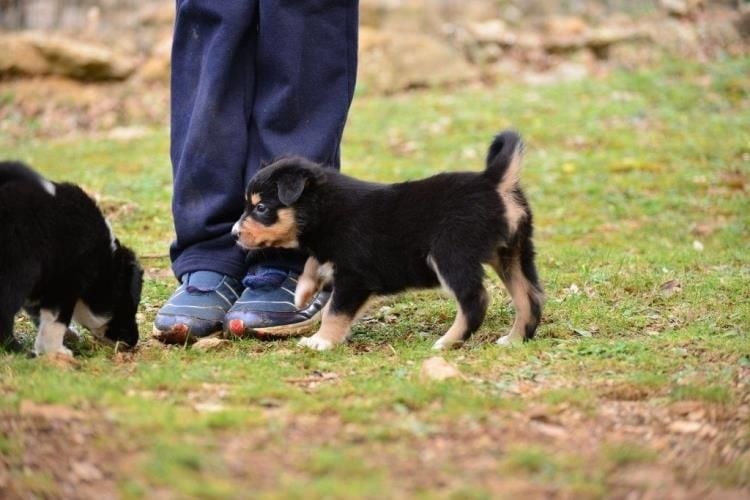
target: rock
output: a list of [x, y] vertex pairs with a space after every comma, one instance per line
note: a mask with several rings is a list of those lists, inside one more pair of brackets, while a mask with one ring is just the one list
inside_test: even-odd
[[134, 72], [136, 64], [133, 59], [103, 46], [77, 41], [66, 37], [35, 32], [24, 32], [0, 36], [0, 76], [31, 76], [54, 75], [85, 81], [124, 80]]
[[484, 44], [490, 43], [505, 46], [511, 46], [515, 44], [517, 40], [517, 36], [513, 33], [509, 31], [505, 23], [500, 18], [487, 21], [469, 24], [466, 28], [475, 41]]
[[684, 17], [689, 15], [701, 7], [703, 6], [704, 0], [659, 0], [659, 6], [669, 14], [678, 17]]
[[676, 56], [685, 57], [696, 57], [703, 53], [700, 40], [696, 31], [690, 23], [686, 23], [676, 19], [667, 18], [650, 24], [646, 26], [649, 37], [661, 48]]
[[559, 37], [565, 37], [578, 36], [582, 35], [588, 31], [588, 25], [582, 18], [574, 16], [553, 16], [544, 20], [542, 27], [544, 33], [550, 36]]
[[479, 77], [479, 71], [465, 60], [460, 52], [438, 38], [416, 32], [378, 31], [363, 27], [360, 31], [360, 62], [359, 84], [363, 89], [379, 93], [392, 93], [409, 89], [453, 85], [474, 81]]
[[688, 11], [688, 6], [686, 0], [659, 0], [659, 6], [670, 14], [675, 15], [686, 15]]
[[152, 5], [147, 5], [139, 12], [138, 17], [139, 25], [146, 26], [172, 26], [175, 19], [176, 12], [174, 4], [170, 3], [157, 3]]
[[209, 337], [210, 338], [204, 338], [197, 341], [192, 345], [192, 349], [196, 350], [205, 351], [219, 350], [225, 348], [229, 347], [231, 343], [229, 340]]
[[74, 462], [71, 467], [71, 472], [76, 480], [84, 482], [93, 482], [101, 480], [104, 477], [102, 473], [95, 465], [88, 462]]
[[139, 69], [137, 76], [141, 81], [148, 82], [157, 82], [168, 83], [170, 78], [171, 68], [170, 57], [152, 56], [143, 63]]
[[698, 432], [701, 428], [703, 424], [700, 422], [684, 420], [678, 420], [669, 424], [669, 430], [672, 432], [682, 434], [690, 434]]
[[463, 377], [461, 373], [456, 367], [449, 363], [442, 357], [435, 356], [424, 361], [421, 367], [420, 374], [423, 381], [441, 381], [453, 378], [458, 378]]
[[360, 27], [368, 27], [377, 28], [382, 26], [389, 9], [389, 4], [394, 3], [381, 0], [361, 0], [359, 4], [359, 21]]
[[50, 68], [47, 61], [25, 36], [15, 35], [0, 35], [0, 76], [7, 77], [44, 75], [50, 74]]
[[605, 26], [590, 31], [586, 38], [585, 45], [601, 58], [607, 57], [612, 46], [621, 44], [649, 40], [648, 34], [642, 30], [634, 28], [624, 27], [609, 27]]

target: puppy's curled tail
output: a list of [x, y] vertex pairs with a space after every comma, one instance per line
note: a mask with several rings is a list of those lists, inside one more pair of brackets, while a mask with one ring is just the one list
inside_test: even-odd
[[487, 155], [485, 176], [496, 185], [499, 192], [507, 194], [511, 193], [516, 189], [519, 182], [523, 151], [523, 143], [519, 134], [512, 130], [506, 130], [497, 135], [490, 146]]
[[55, 185], [51, 182], [36, 172], [27, 165], [21, 162], [13, 161], [0, 161], [0, 187], [9, 182], [27, 182], [36, 184], [51, 195], [55, 195]]

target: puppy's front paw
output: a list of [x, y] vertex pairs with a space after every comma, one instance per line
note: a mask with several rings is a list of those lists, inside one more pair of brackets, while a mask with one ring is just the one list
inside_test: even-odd
[[442, 350], [451, 349], [459, 347], [463, 343], [460, 341], [453, 342], [442, 338], [436, 341], [433, 345], [431, 350]]
[[298, 343], [299, 346], [303, 346], [314, 350], [321, 351], [329, 350], [333, 347], [333, 343], [330, 341], [316, 335], [312, 335], [314, 336], [302, 338]]
[[296, 287], [294, 300], [295, 306], [299, 309], [308, 304], [314, 295], [317, 287], [314, 279], [300, 278]]
[[511, 333], [498, 339], [496, 343], [503, 346], [509, 347], [522, 344], [523, 342], [523, 337]]

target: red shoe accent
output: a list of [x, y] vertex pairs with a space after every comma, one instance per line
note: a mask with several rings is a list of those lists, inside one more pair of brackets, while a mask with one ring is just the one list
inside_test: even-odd
[[231, 333], [237, 336], [243, 336], [245, 332], [244, 323], [241, 319], [234, 319], [229, 322], [229, 329]]

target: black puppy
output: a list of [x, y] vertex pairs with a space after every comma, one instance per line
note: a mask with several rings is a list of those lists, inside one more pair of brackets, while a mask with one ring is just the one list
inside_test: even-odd
[[89, 329], [96, 337], [113, 342], [120, 341], [134, 347], [138, 340], [138, 331], [135, 317], [140, 298], [143, 273], [133, 252], [115, 239], [107, 222], [93, 200], [74, 184], [49, 182], [21, 162], [0, 162], [0, 346], [10, 350], [21, 350], [21, 345], [13, 335], [14, 315], [24, 306], [39, 327], [34, 347], [36, 354], [53, 353], [72, 354], [63, 345], [63, 337], [72, 319]]
[[390, 294], [414, 287], [443, 286], [458, 302], [458, 313], [452, 326], [433, 346], [438, 349], [463, 342], [480, 327], [485, 315], [488, 301], [483, 284], [483, 262], [492, 265], [510, 292], [516, 311], [516, 320], [509, 334], [499, 339], [498, 343], [505, 344], [532, 338], [540, 320], [543, 296], [534, 263], [531, 210], [519, 185], [522, 150], [521, 138], [515, 132], [507, 131], [497, 136], [489, 148], [486, 170], [481, 173], [445, 173], [422, 180], [389, 185], [363, 182], [296, 157], [283, 158], [264, 168], [248, 183], [246, 210], [233, 229], [240, 245], [251, 250], [271, 246], [303, 249], [311, 255], [299, 280], [295, 302], [301, 307], [320, 284], [318, 276], [325, 268], [333, 273], [333, 295], [323, 314], [321, 327], [315, 335], [301, 340], [299, 344], [318, 350], [328, 349], [346, 339], [352, 323], [369, 297], [378, 294]]

